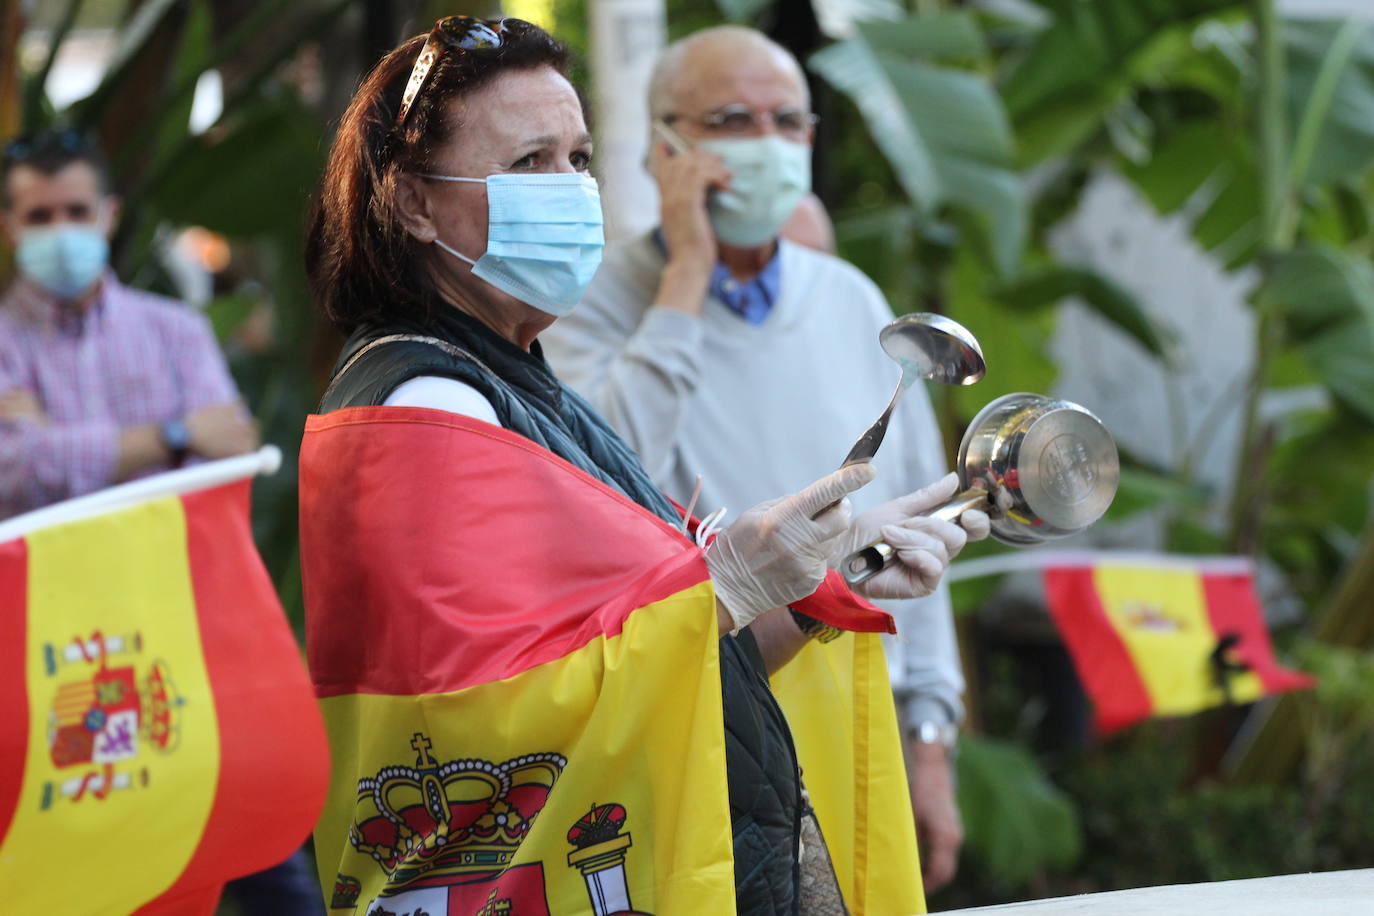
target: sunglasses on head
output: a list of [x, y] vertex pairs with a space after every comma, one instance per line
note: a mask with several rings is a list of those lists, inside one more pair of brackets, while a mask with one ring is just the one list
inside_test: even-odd
[[82, 131], [72, 128], [48, 131], [11, 139], [3, 146], [3, 160], [8, 163], [20, 163], [32, 157], [35, 153], [59, 150], [68, 153], [85, 152], [93, 148], [91, 142]]
[[453, 15], [438, 20], [428, 36], [412, 69], [396, 119], [397, 128], [403, 124], [434, 66], [447, 51], [482, 52], [501, 48], [507, 37], [530, 25], [519, 19], [484, 20], [462, 15]]

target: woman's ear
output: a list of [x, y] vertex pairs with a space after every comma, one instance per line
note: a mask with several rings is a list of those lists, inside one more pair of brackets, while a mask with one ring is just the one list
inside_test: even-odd
[[438, 236], [428, 194], [424, 186], [424, 179], [410, 173], [404, 173], [397, 176], [396, 202], [397, 208], [397, 216], [404, 228], [418, 241], [424, 244], [432, 244]]

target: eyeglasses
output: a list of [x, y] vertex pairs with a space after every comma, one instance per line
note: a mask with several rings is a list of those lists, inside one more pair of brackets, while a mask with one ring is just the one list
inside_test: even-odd
[[93, 149], [92, 141], [82, 132], [73, 128], [47, 131], [11, 139], [3, 146], [3, 160], [10, 164], [24, 162], [39, 151], [59, 151], [67, 153], [82, 153]]
[[[740, 102], [720, 107], [700, 117], [687, 119], [713, 132], [739, 136], [756, 134], [763, 129], [765, 121], [770, 121], [778, 133], [790, 139], [804, 139], [809, 129], [820, 121], [818, 116], [799, 107], [786, 106], [767, 112], [758, 112]], [[681, 119], [676, 114], [664, 118], [668, 123]]]
[[472, 52], [500, 49], [505, 41], [503, 36], [516, 30], [531, 27], [520, 19], [482, 20], [462, 15], [453, 15], [438, 20], [428, 36], [412, 69], [396, 119], [396, 127], [402, 125], [434, 66], [448, 49]]

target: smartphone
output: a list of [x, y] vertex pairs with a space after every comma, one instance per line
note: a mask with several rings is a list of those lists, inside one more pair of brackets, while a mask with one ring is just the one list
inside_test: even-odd
[[691, 149], [691, 144], [662, 120], [656, 118], [651, 126], [656, 136], [670, 148], [674, 154], [684, 153]]

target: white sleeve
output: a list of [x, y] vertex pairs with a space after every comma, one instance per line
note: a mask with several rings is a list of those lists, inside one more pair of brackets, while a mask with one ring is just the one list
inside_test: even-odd
[[435, 376], [420, 376], [409, 380], [396, 388], [386, 399], [385, 406], [403, 406], [431, 408], [471, 417], [497, 426], [501, 425], [493, 406], [483, 395], [470, 385], [450, 378]]

